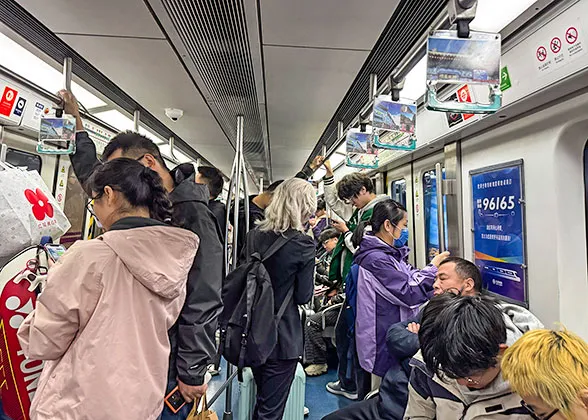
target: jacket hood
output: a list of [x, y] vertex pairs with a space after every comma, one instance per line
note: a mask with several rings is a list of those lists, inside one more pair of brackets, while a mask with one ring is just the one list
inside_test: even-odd
[[384, 194], [379, 194], [381, 195], [378, 195], [364, 207], [363, 208], [359, 210], [359, 216], [361, 219], [361, 215], [367, 211], [374, 208], [378, 203], [385, 200], [390, 199], [390, 197]]
[[389, 245], [374, 235], [370, 234], [366, 234], [363, 238], [357, 251], [354, 257], [354, 262], [360, 265], [363, 259], [374, 252], [381, 252], [391, 256], [399, 261], [406, 259], [410, 251], [410, 248], [406, 246], [399, 248]]
[[504, 318], [507, 331], [507, 345], [510, 346], [526, 332], [535, 329], [541, 329], [545, 327], [538, 318], [528, 310], [518, 305], [502, 301], [501, 300], [499, 305], [504, 314]]
[[174, 204], [189, 201], [198, 201], [203, 203], [208, 206], [210, 194], [207, 186], [202, 184], [197, 184], [195, 181], [196, 172], [194, 166], [188, 163], [186, 164], [181, 164], [170, 172], [174, 180], [175, 188], [170, 194], [170, 199]]
[[186, 286], [187, 275], [193, 263], [199, 243], [199, 238], [193, 233], [188, 230], [166, 226], [149, 226], [131, 229], [110, 231], [103, 234], [100, 238], [118, 257], [137, 281], [157, 295], [167, 299], [177, 298]]

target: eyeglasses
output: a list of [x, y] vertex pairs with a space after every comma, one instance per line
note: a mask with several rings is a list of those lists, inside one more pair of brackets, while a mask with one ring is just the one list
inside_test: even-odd
[[86, 205], [86, 208], [91, 215], [95, 218], [97, 218], [97, 216], [94, 210], [94, 201], [102, 197], [102, 194], [99, 194], [94, 197], [89, 199]]
[[521, 402], [521, 406], [525, 408], [530, 414], [533, 419], [536, 420], [548, 420], [555, 416], [559, 411], [560, 410], [556, 409], [550, 413], [544, 416], [541, 416], [536, 413], [535, 413], [534, 409], [523, 400]]

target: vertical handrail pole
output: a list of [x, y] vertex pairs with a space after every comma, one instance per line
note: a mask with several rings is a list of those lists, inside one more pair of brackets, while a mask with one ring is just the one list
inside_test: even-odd
[[[231, 212], [227, 211], [225, 221], [225, 235], [224, 258], [226, 273], [230, 272], [229, 244], [229, 235], [230, 217], [230, 213]], [[236, 161], [237, 156], [235, 155], [232, 166], [229, 184], [226, 206], [229, 210], [231, 206], [231, 202], [233, 195], [234, 185], [234, 181], [236, 176], [237, 160]], [[233, 236], [237, 233], [233, 232]], [[234, 212], [236, 207], [233, 207]]]
[[7, 150], [7, 146], [4, 142], [4, 137], [3, 139], [4, 133], [4, 126], [0, 125], [0, 162], [5, 162], [6, 160]]
[[[243, 115], [237, 116], [237, 141], [236, 154], [233, 166], [233, 171], [235, 178], [235, 189], [233, 211], [233, 251], [231, 268], [236, 269], [238, 262], [238, 251], [239, 227], [239, 206], [241, 183], [241, 176], [245, 171], [243, 157]], [[228, 382], [226, 390], [225, 403], [225, 408], [223, 416], [223, 420], [233, 420], [232, 407], [232, 390], [233, 366], [227, 362], [227, 372], [226, 377]], [[246, 224], [245, 229], [247, 232], [249, 223], [248, 204], [248, 197], [246, 196], [244, 200], [245, 206]], [[244, 180], [245, 189], [247, 189], [246, 184], [247, 180]]]
[[264, 189], [264, 180], [263, 176], [260, 176], [259, 183], [259, 194], [263, 193]]
[[63, 70], [64, 82], [64, 89], [71, 92], [72, 74], [72, 61], [71, 57], [66, 57], [64, 60]]
[[140, 112], [139, 110], [135, 110], [133, 116], [133, 127], [134, 132], [138, 133], [139, 132], [140, 122]]
[[435, 167], [436, 175], [436, 182], [437, 212], [438, 230], [439, 240], [440, 252], [446, 252], [445, 235], [444, 212], [443, 197], [443, 179], [442, 168], [441, 163], [437, 163]]

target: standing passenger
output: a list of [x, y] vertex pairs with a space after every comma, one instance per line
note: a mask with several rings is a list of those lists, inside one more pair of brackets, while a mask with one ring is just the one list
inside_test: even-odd
[[20, 326], [18, 334], [25, 356], [29, 359], [46, 361], [31, 408], [31, 420], [80, 419], [155, 419], [159, 417], [166, 387], [170, 347], [167, 331], [176, 321], [185, 299], [187, 277], [198, 247], [198, 237], [187, 230], [171, 227], [162, 222], [171, 218], [171, 204], [158, 174], [132, 159], [118, 159], [99, 166], [86, 183], [92, 197], [87, 206], [108, 232], [94, 240], [76, 242], [49, 271], [48, 280], [35, 309]]
[[226, 230], [226, 206], [218, 198], [222, 192], [224, 184], [222, 173], [217, 168], [210, 166], [201, 166], [197, 168], [196, 181], [198, 183], [207, 185], [210, 193], [210, 199], [208, 207], [214, 215], [219, 225], [223, 238]]
[[272, 256], [263, 263], [271, 279], [274, 293], [274, 310], [276, 314], [292, 288], [293, 290], [292, 300], [285, 311], [278, 325], [278, 339], [277, 344], [264, 366], [252, 369], [257, 388], [257, 399], [253, 420], [278, 420], [282, 418], [292, 382], [294, 378], [298, 362], [303, 352], [303, 338], [301, 321], [297, 305], [306, 304], [313, 297], [313, 280], [315, 257], [315, 249], [313, 239], [303, 233], [303, 225], [316, 209], [316, 195], [312, 186], [304, 180], [294, 178], [284, 182], [276, 189], [271, 203], [266, 210], [264, 220], [258, 224], [258, 228], [248, 233], [247, 243], [251, 245], [251, 249], [246, 248], [243, 254], [248, 256], [258, 251], [262, 256], [281, 234], [290, 240]]
[[[351, 239], [358, 222], [370, 220], [375, 205], [379, 202], [389, 198], [385, 195], [376, 195], [374, 186], [370, 178], [366, 174], [356, 173], [346, 175], [335, 187], [334, 174], [330, 163], [328, 160], [323, 163], [327, 173], [324, 179], [325, 199], [328, 205], [340, 218], [347, 221], [333, 221], [333, 225], [341, 234], [339, 241], [333, 252], [329, 276], [330, 280], [342, 285], [349, 273], [353, 260], [353, 255], [357, 249], [353, 244]], [[328, 383], [326, 387], [328, 392], [354, 400], [358, 399], [356, 372], [353, 360], [357, 358], [354, 354], [352, 339], [353, 326], [347, 323], [346, 317], [341, 316], [336, 326], [336, 344], [339, 361], [338, 372], [338, 381]], [[347, 301], [343, 307], [348, 307]]]
[[[197, 234], [200, 239], [200, 245], [188, 277], [186, 301], [177, 322], [170, 331], [171, 350], [168, 383], [168, 392], [178, 386], [185, 399], [190, 402], [204, 394], [207, 388], [205, 381], [208, 365], [213, 362], [217, 352], [215, 337], [219, 316], [222, 309], [221, 293], [224, 271], [222, 237], [214, 216], [208, 208], [209, 196], [206, 186], [195, 183], [195, 170], [187, 171], [182, 168], [176, 168], [170, 172], [167, 168], [158, 148], [151, 140], [137, 133], [125, 132], [119, 134], [112, 139], [103, 152], [102, 159], [108, 161], [123, 157], [134, 159], [153, 170], [159, 175], [172, 203], [173, 220], [180, 226]], [[67, 91], [60, 91], [60, 95], [64, 101], [65, 112], [76, 117], [76, 153], [70, 156], [75, 175], [83, 186], [99, 163], [97, 158], [95, 145], [84, 129], [75, 97]], [[162, 419], [185, 418], [191, 409], [187, 406], [174, 416], [166, 406]], [[158, 240], [152, 243], [159, 249]]]

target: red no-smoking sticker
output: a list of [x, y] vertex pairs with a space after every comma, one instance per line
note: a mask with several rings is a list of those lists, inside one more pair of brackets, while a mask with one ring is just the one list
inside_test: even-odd
[[0, 114], [6, 116], [10, 116], [12, 109], [18, 95], [18, 91], [6, 86], [3, 93], [2, 97], [0, 100]]
[[550, 47], [552, 51], [552, 52], [556, 54], [560, 52], [562, 45], [561, 39], [559, 37], [555, 37], [551, 40]]
[[568, 44], [574, 44], [578, 39], [578, 31], [575, 27], [571, 27], [567, 29], [566, 34], [566, 40]]

